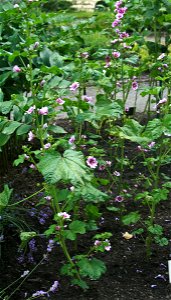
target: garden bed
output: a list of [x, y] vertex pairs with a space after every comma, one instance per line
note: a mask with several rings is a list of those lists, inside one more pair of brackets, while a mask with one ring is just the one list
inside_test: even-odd
[[[65, 259], [59, 246], [55, 247], [47, 260], [44, 261], [28, 278], [17, 293], [10, 299], [17, 300], [26, 298], [38, 290], [47, 290], [54, 280], [59, 280], [59, 287], [57, 293], [50, 295], [50, 299], [82, 299], [86, 300], [91, 299], [113, 299], [117, 300], [126, 299], [134, 300], [139, 299], [151, 299], [158, 300], [170, 299], [171, 295], [168, 279], [167, 261], [170, 253], [169, 246], [161, 248], [158, 246], [153, 246], [153, 253], [149, 261], [147, 258], [143, 237], [136, 236], [128, 240], [123, 237], [123, 233], [134, 229], [134, 225], [130, 226], [123, 226], [121, 223], [121, 216], [114, 212], [106, 212], [106, 207], [102, 205], [101, 211], [102, 215], [99, 221], [98, 232], [111, 232], [112, 236], [110, 239], [112, 247], [108, 253], [98, 254], [98, 257], [104, 261], [107, 267], [107, 271], [99, 281], [89, 281], [89, 290], [84, 292], [80, 288], [72, 286], [66, 277], [61, 276], [59, 271]], [[28, 262], [28, 255], [29, 251], [27, 247], [24, 261], [19, 263], [20, 252], [18, 254], [19, 238], [10, 226], [4, 234], [4, 241], [2, 244], [2, 265], [3, 283], [4, 287], [10, 284], [26, 270], [31, 270], [42, 258], [44, 253], [46, 253], [47, 241], [44, 237], [36, 238], [36, 247], [39, 249], [33, 255], [33, 259], [32, 263]], [[14, 189], [14, 201], [18, 201], [34, 193], [39, 190], [43, 180], [40, 175], [35, 171], [31, 173], [26, 164], [25, 166], [11, 169], [7, 175], [1, 176], [1, 184], [7, 184]], [[23, 211], [20, 212], [28, 224], [29, 228], [33, 231], [39, 232], [40, 236], [52, 221], [50, 216], [45, 224], [40, 224], [37, 217], [30, 216], [28, 212], [36, 209], [36, 205], [42, 196], [41, 192], [31, 200], [26, 201], [22, 206]], [[170, 215], [170, 202], [169, 200], [162, 203], [156, 217], [156, 222], [165, 228], [165, 236], [170, 238], [170, 228], [171, 224]], [[131, 191], [134, 187], [135, 181], [137, 174], [137, 168], [133, 170], [127, 169], [123, 175]], [[89, 247], [90, 239], [92, 234], [90, 233], [86, 236], [78, 239], [78, 245], [79, 253], [83, 252]], [[128, 212], [137, 209], [137, 202], [130, 198], [124, 202], [124, 209]], [[131, 159], [132, 153], [136, 150], [134, 144], [129, 144], [127, 148], [127, 153]], [[97, 177], [107, 178], [106, 170], [97, 172]], [[145, 219], [148, 213], [143, 207], [142, 218]], [[170, 165], [162, 170], [163, 173], [168, 174]], [[144, 170], [139, 162], [138, 173]], [[72, 244], [71, 252], [74, 256], [74, 247]], [[138, 190], [141, 191], [141, 185]], [[14, 287], [11, 291], [13, 293]]]

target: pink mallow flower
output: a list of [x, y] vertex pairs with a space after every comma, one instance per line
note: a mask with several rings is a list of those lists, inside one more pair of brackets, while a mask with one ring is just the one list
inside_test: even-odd
[[17, 73], [21, 72], [21, 68], [17, 65], [16, 64], [13, 68], [13, 72]]
[[118, 1], [116, 1], [115, 6], [118, 10], [120, 6], [121, 6], [123, 2], [122, 0]]
[[91, 156], [89, 156], [86, 161], [87, 164], [90, 168], [95, 169], [97, 167], [98, 163], [95, 157]]
[[93, 104], [93, 98], [91, 96], [83, 95], [82, 98], [82, 100], [90, 104]]
[[138, 83], [135, 81], [133, 81], [132, 84], [132, 88], [133, 90], [137, 90], [138, 88]]
[[113, 52], [112, 53], [113, 57], [115, 58], [119, 58], [121, 54], [119, 53], [121, 52], [115, 51]]
[[60, 98], [57, 98], [56, 101], [56, 103], [60, 104], [58, 105], [62, 105], [66, 102]]
[[28, 141], [32, 141], [33, 140], [35, 136], [31, 130], [28, 134]]
[[49, 149], [51, 147], [51, 143], [48, 143], [44, 145], [44, 149]]
[[36, 105], [32, 106], [25, 112], [28, 114], [32, 114], [34, 111], [36, 107], [34, 106]]
[[70, 91], [76, 91], [79, 87], [80, 86], [79, 82], [75, 82], [71, 84], [70, 87]]
[[121, 20], [117, 19], [113, 21], [112, 24], [112, 28], [113, 28], [119, 25], [120, 23], [120, 21]]
[[43, 115], [47, 115], [48, 113], [48, 107], [43, 107], [40, 109], [38, 109], [38, 114]]
[[74, 143], [76, 139], [74, 135], [72, 136], [71, 136], [68, 142], [71, 146], [73, 143]]
[[123, 196], [119, 195], [117, 196], [116, 196], [114, 201], [116, 202], [120, 202], [118, 203], [123, 202], [124, 198]]
[[153, 141], [152, 142], [148, 144], [149, 149], [150, 148], [154, 147], [156, 143]]
[[157, 106], [161, 104], [163, 104], [167, 102], [167, 100], [168, 99], [164, 98], [162, 99], [158, 102]]
[[71, 215], [70, 215], [66, 212], [61, 212], [57, 214], [59, 218], [60, 217], [63, 219], [70, 219]]

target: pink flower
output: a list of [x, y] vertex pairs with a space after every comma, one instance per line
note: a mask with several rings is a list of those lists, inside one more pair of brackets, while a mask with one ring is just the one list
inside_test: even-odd
[[49, 149], [51, 147], [51, 143], [48, 143], [44, 145], [44, 149]]
[[17, 73], [21, 72], [21, 68], [17, 65], [16, 64], [13, 68], [13, 72]]
[[44, 197], [47, 201], [49, 201], [53, 198], [49, 195]]
[[153, 141], [149, 144], [148, 143], [148, 147], [151, 148], [154, 146], [155, 146], [156, 143]]
[[59, 105], [62, 105], [66, 102], [60, 98], [57, 98], [56, 101]]
[[37, 49], [38, 48], [40, 43], [37, 41], [36, 41], [33, 46], [33, 49]]
[[75, 82], [71, 84], [70, 87], [70, 91], [76, 91], [79, 87], [80, 86], [79, 82]]
[[115, 51], [113, 52], [112, 53], [113, 57], [115, 58], [119, 58], [121, 54], [119, 53], [121, 52]]
[[119, 195], [115, 197], [115, 202], [119, 202], [119, 203], [123, 201], [124, 199], [124, 197], [120, 195]]
[[121, 14], [125, 14], [126, 10], [127, 12], [127, 7], [120, 7], [122, 8], [118, 7], [117, 10], [117, 12]]
[[32, 114], [34, 111], [36, 107], [34, 106], [36, 105], [32, 106], [25, 112], [28, 114]]
[[122, 0], [118, 1], [116, 1], [115, 6], [117, 9], [122, 5]]
[[89, 156], [86, 162], [89, 167], [93, 169], [97, 167], [98, 163], [95, 157], [91, 156]]
[[44, 79], [40, 82], [40, 86], [43, 87], [46, 82]]
[[47, 115], [48, 113], [48, 107], [42, 107], [42, 108], [38, 110], [38, 114], [43, 115]]
[[83, 52], [82, 54], [81, 52], [81, 57], [87, 59], [89, 57], [89, 53], [87, 52]]
[[113, 175], [117, 176], [118, 177], [121, 175], [120, 172], [116, 171], [114, 171]]
[[120, 21], [121, 20], [117, 19], [112, 22], [112, 26], [113, 28], [119, 25]]
[[167, 102], [167, 100], [168, 99], [164, 98], [160, 100], [157, 105], [163, 104]]
[[123, 18], [124, 14], [120, 13], [119, 13], [117, 14], [116, 15], [116, 19], [119, 20]]
[[88, 103], [91, 104], [93, 104], [93, 98], [91, 96], [84, 95], [82, 96], [82, 100], [83, 100]]
[[35, 136], [31, 130], [28, 134], [28, 141], [32, 141], [33, 140]]
[[106, 161], [106, 165], [110, 167], [112, 163], [111, 161]]
[[32, 169], [36, 169], [36, 166], [33, 164], [32, 163], [29, 167]]
[[99, 168], [99, 171], [101, 171], [105, 170], [105, 165], [100, 165], [102, 166], [99, 166], [98, 170]]
[[94, 245], [95, 246], [99, 246], [101, 243], [101, 241], [99, 240], [95, 240]]
[[73, 143], [74, 143], [76, 139], [74, 135], [72, 136], [71, 136], [68, 142], [71, 146]]
[[167, 54], [163, 53], [156, 59], [159, 60], [163, 59], [166, 55]]
[[61, 212], [57, 214], [57, 215], [63, 219], [70, 219], [71, 215], [70, 215], [66, 212]]
[[125, 32], [121, 32], [123, 33], [120, 33], [120, 37], [121, 39], [129, 37], [129, 34]]
[[138, 88], [138, 83], [135, 81], [133, 81], [132, 84], [132, 88], [133, 90], [137, 90]]

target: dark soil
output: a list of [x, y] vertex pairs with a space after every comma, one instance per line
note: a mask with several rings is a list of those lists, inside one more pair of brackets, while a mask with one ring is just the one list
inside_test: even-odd
[[[150, 260], [146, 258], [144, 242], [142, 238], [137, 236], [129, 240], [125, 240], [122, 235], [126, 231], [131, 231], [130, 226], [124, 228], [115, 212], [107, 212], [104, 206], [103, 220], [99, 224], [99, 232], [110, 231], [113, 235], [111, 239], [112, 251], [96, 255], [103, 260], [107, 267], [107, 272], [97, 281], [89, 281], [90, 290], [83, 292], [80, 288], [70, 285], [69, 279], [60, 275], [60, 268], [65, 260], [59, 246], [54, 248], [48, 259], [43, 262], [28, 278], [16, 293], [10, 298], [13, 300], [22, 300], [28, 297], [38, 290], [48, 290], [55, 280], [59, 281], [60, 285], [57, 294], [51, 294], [49, 299], [63, 299], [74, 300], [78, 299], [87, 300], [102, 300], [106, 299], [123, 300], [141, 300], [148, 299], [159, 300], [171, 299], [171, 288], [169, 284], [167, 263], [169, 256], [169, 246], [161, 247], [157, 245], [153, 246], [153, 254]], [[44, 238], [36, 239], [37, 243], [38, 251], [33, 254], [35, 263], [28, 263], [27, 256], [27, 249], [25, 255], [25, 261], [21, 263], [18, 262], [19, 253], [17, 251], [20, 243], [18, 235], [15, 228], [8, 226], [4, 232], [4, 241], [1, 243], [2, 247], [1, 259], [2, 273], [2, 287], [5, 287], [21, 276], [24, 270], [31, 270], [42, 258], [44, 253], [46, 252], [47, 242]], [[36, 185], [43, 181], [40, 175], [35, 172], [29, 173], [27, 169], [23, 167], [11, 168], [7, 175], [1, 176], [1, 190], [2, 190], [4, 182], [14, 189], [13, 193], [15, 202], [30, 195], [42, 187]], [[22, 210], [18, 212], [17, 218], [25, 217], [24, 218], [32, 231], [36, 230], [43, 234], [48, 225], [41, 225], [36, 218], [29, 216], [27, 212], [38, 202], [39, 195], [32, 200], [27, 201], [26, 204], [21, 206]], [[157, 223], [161, 225], [165, 228], [165, 236], [170, 240], [170, 230], [171, 226], [170, 211], [170, 200], [160, 203], [157, 215]], [[88, 236], [79, 239], [79, 252], [84, 251], [89, 243]], [[126, 201], [125, 206], [128, 211], [134, 211], [136, 207], [135, 202], [130, 199]], [[130, 181], [136, 175], [137, 169], [130, 171], [124, 176]], [[144, 208], [143, 212], [145, 218], [147, 213]], [[170, 169], [165, 169], [166, 175]], [[15, 289], [10, 290], [9, 295]], [[51, 222], [49, 218], [47, 224]]]

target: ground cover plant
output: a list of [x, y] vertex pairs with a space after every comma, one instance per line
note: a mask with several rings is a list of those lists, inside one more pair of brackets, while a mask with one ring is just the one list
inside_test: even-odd
[[[167, 259], [169, 255], [170, 199], [171, 177], [170, 171], [171, 155], [171, 117], [170, 84], [171, 61], [170, 50], [170, 1], [159, 2], [134, 1], [134, 5], [126, 1], [106, 1], [105, 11], [88, 13], [47, 12], [47, 1], [26, 1], [3, 1], [0, 5], [1, 17], [0, 112], [1, 188], [0, 197], [1, 219], [1, 257], [4, 281], [0, 294], [0, 299], [33, 299], [40, 298], [61, 299], [112, 299], [113, 295], [118, 299], [144, 299], [144, 295], [150, 299], [170, 299], [167, 268]], [[136, 104], [139, 93], [144, 97], [145, 107], [143, 114], [136, 114]], [[128, 106], [128, 99], [131, 92], [135, 97], [134, 106]], [[140, 82], [144, 75], [148, 83], [145, 88], [141, 88]], [[138, 8], [140, 16], [139, 27], [134, 11]], [[161, 39], [166, 28], [168, 33], [165, 37], [165, 44], [161, 45]], [[137, 278], [141, 282], [142, 290], [137, 288]], [[90, 93], [90, 86], [94, 86], [95, 96]], [[147, 37], [152, 35], [154, 39], [149, 43]], [[113, 285], [109, 289], [109, 280]], [[155, 23], [150, 23], [151, 17]]]

